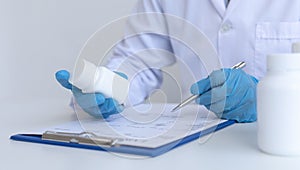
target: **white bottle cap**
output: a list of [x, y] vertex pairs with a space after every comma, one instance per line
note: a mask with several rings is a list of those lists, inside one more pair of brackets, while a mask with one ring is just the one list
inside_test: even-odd
[[294, 43], [292, 48], [292, 52], [295, 53], [300, 53], [300, 42], [296, 42], [298, 43]]
[[274, 54], [268, 55], [267, 60], [267, 68], [270, 70], [282, 70], [291, 69], [289, 70], [296, 69], [300, 69], [300, 53], [288, 53], [284, 54], [285, 53], [281, 54]]
[[71, 83], [82, 90], [84, 92], [88, 91], [92, 92], [93, 91], [93, 87], [95, 79], [97, 72], [97, 66], [92, 63], [85, 60], [84, 59], [84, 64], [82, 68], [82, 70], [77, 70], [78, 74], [77, 76], [76, 74], [74, 78], [72, 74], [72, 78]]

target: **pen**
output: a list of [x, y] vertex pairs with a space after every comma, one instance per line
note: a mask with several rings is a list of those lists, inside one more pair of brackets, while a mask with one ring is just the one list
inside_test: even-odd
[[[174, 108], [173, 107], [172, 112], [174, 112], [185, 106], [190, 103], [194, 100], [201, 96], [201, 94], [199, 95], [194, 95], [188, 98], [179, 104]], [[232, 67], [232, 69], [240, 69], [246, 66], [246, 63], [245, 62], [241, 62], [237, 64]]]

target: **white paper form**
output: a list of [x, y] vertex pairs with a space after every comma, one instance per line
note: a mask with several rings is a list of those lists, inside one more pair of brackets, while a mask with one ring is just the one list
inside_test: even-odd
[[151, 148], [156, 148], [175, 141], [185, 137], [215, 126], [221, 123], [225, 122], [225, 120], [221, 120], [203, 107], [198, 105], [189, 105], [176, 112], [170, 112], [175, 105], [169, 104], [164, 105], [162, 104], [144, 104], [131, 108], [125, 109], [121, 114], [113, 115], [109, 118], [105, 120], [92, 118], [85, 113], [78, 113], [78, 121], [71, 122], [66, 124], [42, 130], [41, 132], [49, 131], [73, 133], [91, 132], [100, 137], [107, 138], [117, 139], [117, 144], [122, 145]]

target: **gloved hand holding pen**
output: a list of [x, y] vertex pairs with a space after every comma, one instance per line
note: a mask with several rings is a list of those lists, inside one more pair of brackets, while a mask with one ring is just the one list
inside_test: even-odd
[[[61, 70], [63, 71], [58, 71], [55, 76], [56, 76], [56, 80], [64, 87], [67, 89], [71, 90], [76, 101], [81, 108], [86, 112], [92, 116], [96, 118], [108, 118], [110, 115], [117, 114], [123, 111], [124, 107], [118, 103], [115, 99], [111, 98], [105, 98], [104, 94], [98, 93], [83, 93], [82, 90], [73, 85], [69, 82], [70, 76], [69, 72], [65, 70]], [[120, 75], [125, 78], [127, 78], [124, 74], [120, 73], [117, 73]]]
[[195, 95], [202, 95], [196, 99], [196, 103], [203, 105], [208, 109], [215, 113], [219, 118], [230, 120], [234, 120], [238, 122], [251, 122], [256, 121], [257, 116], [256, 113], [256, 88], [258, 80], [252, 76], [247, 74], [241, 69], [224, 69], [212, 72], [207, 78], [200, 81], [192, 85], [191, 89], [191, 93]]

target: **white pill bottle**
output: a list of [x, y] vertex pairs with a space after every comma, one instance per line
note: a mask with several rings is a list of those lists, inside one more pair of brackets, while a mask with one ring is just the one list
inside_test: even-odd
[[83, 67], [80, 69], [78, 69], [78, 73], [79, 72], [77, 76], [72, 77], [71, 83], [82, 90], [82, 92], [87, 93], [98, 93], [96, 92], [102, 93], [105, 97], [109, 97], [113, 98], [121, 104], [125, 104], [129, 91], [129, 81], [125, 78], [106, 68], [107, 67], [99, 66], [97, 67], [96, 65], [86, 60], [83, 60]]
[[272, 54], [267, 57], [267, 74], [259, 83], [257, 87], [257, 93], [258, 135], [258, 146], [261, 151], [271, 154], [285, 156], [300, 156], [300, 51], [299, 44], [294, 44], [293, 49], [294, 53], [288, 54]]

